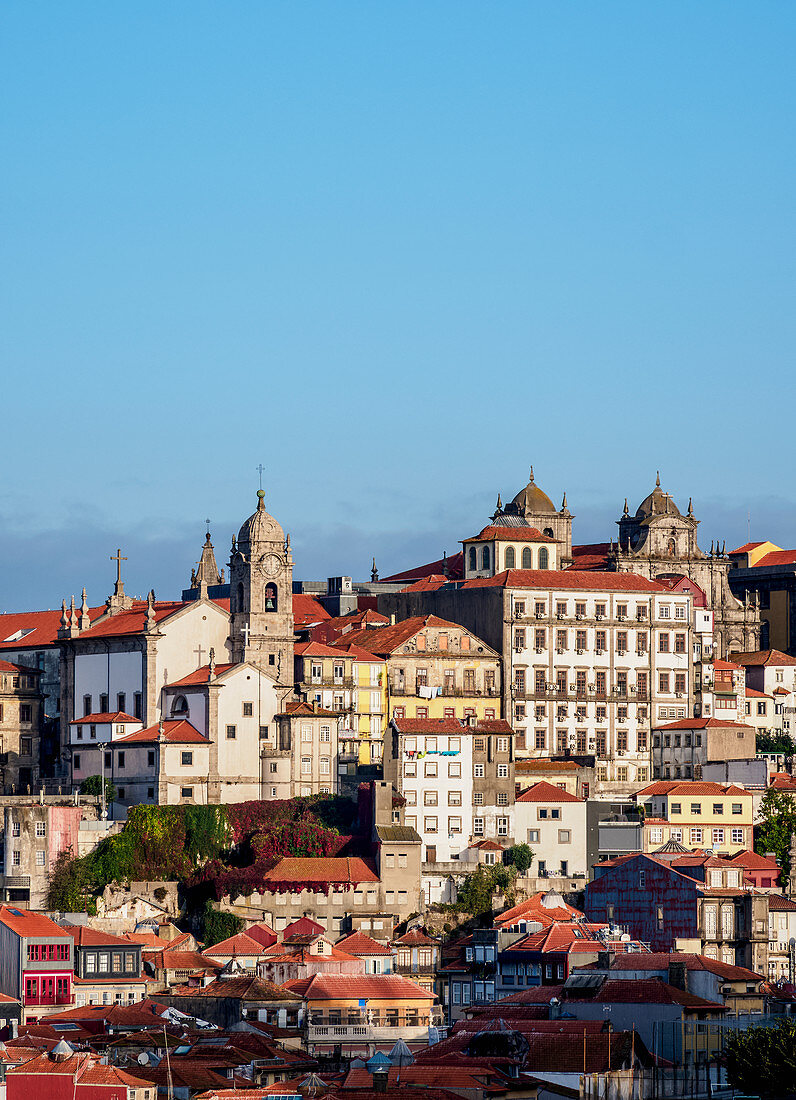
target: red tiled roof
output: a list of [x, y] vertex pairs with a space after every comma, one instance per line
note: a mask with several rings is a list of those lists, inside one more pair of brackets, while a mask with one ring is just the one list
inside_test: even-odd
[[453, 735], [487, 733], [497, 733], [510, 735], [512, 731], [510, 724], [504, 719], [477, 719], [475, 726], [469, 725], [466, 720], [451, 718], [423, 719], [406, 717], [392, 719], [394, 726], [403, 734], [449, 734]]
[[605, 570], [608, 556], [611, 548], [609, 542], [572, 546], [572, 554], [573, 564], [568, 568], [573, 571], [590, 570]]
[[522, 921], [535, 921], [547, 926], [557, 922], [577, 921], [583, 919], [584, 914], [580, 911], [564, 902], [563, 898], [557, 900], [557, 904], [553, 906], [543, 904], [543, 900], [546, 896], [545, 892], [541, 891], [495, 917], [495, 926], [503, 927]]
[[198, 997], [210, 999], [225, 998], [251, 1002], [288, 1001], [294, 1003], [297, 999], [287, 988], [258, 977], [243, 976], [239, 978], [216, 978], [206, 986], [197, 987], [191, 986], [172, 987], [169, 996], [194, 998]]
[[47, 1022], [52, 1025], [57, 1022], [99, 1020], [119, 1026], [135, 1027], [151, 1027], [156, 1024], [162, 1025], [160, 1018], [166, 1010], [165, 1006], [158, 1004], [149, 998], [131, 1005], [87, 1005], [75, 1007], [59, 1012], [47, 1015]]
[[715, 670], [722, 671], [736, 671], [741, 669], [740, 665], [732, 662], [720, 659], [717, 659], [712, 662]]
[[327, 710], [302, 701], [289, 701], [284, 705], [283, 709], [280, 713], [288, 715], [294, 715], [310, 717], [333, 717], [340, 718], [340, 713]]
[[771, 695], [746, 686], [745, 691], [746, 697], [759, 698], [772, 698]]
[[517, 760], [515, 763], [515, 772], [540, 772], [544, 773], [555, 772], [577, 772], [583, 766], [572, 760], [561, 760], [543, 759], [539, 758], [535, 759]]
[[602, 941], [588, 932], [581, 925], [571, 922], [556, 922], [545, 928], [528, 934], [511, 944], [504, 952], [515, 953], [533, 952], [550, 953], [593, 953], [603, 951], [605, 946]]
[[560, 591], [572, 590], [621, 591], [648, 593], [669, 592], [665, 586], [632, 573], [597, 572], [568, 570], [562, 571], [513, 569], [504, 571], [492, 577], [463, 581], [462, 588], [495, 587], [545, 589]]
[[385, 663], [383, 658], [353, 643], [348, 641], [347, 636], [343, 636], [337, 641], [332, 644], [332, 649], [335, 656], [339, 656], [341, 654], [350, 656], [355, 661], [359, 663], [381, 664]]
[[430, 937], [418, 928], [413, 928], [402, 936], [394, 940], [393, 943], [405, 946], [439, 946], [439, 941]]
[[582, 803], [583, 799], [569, 793], [565, 790], [545, 781], [540, 781], [525, 790], [515, 798], [515, 802], [571, 802]]
[[[43, 610], [30, 612], [13, 612], [0, 615], [0, 649], [14, 649], [37, 648], [56, 645], [57, 641], [57, 634], [60, 629], [62, 610]], [[106, 612], [106, 606], [89, 608], [89, 618], [93, 622]], [[23, 631], [28, 632], [22, 637], [12, 641], [14, 635]]]
[[769, 911], [780, 912], [796, 912], [796, 902], [779, 894], [769, 894]]
[[18, 935], [25, 937], [40, 937], [56, 938], [60, 940], [70, 939], [71, 935], [67, 930], [61, 927], [49, 918], [39, 913], [24, 909], [20, 909], [13, 905], [0, 905], [0, 922]]
[[434, 574], [444, 574], [447, 566], [449, 580], [461, 578], [463, 574], [463, 555], [460, 551], [446, 558], [442, 558], [425, 565], [421, 565], [380, 579], [385, 583], [410, 582]]
[[503, 851], [504, 847], [494, 840], [489, 839], [485, 839], [477, 842], [470, 843], [468, 847], [472, 850], [493, 851]]
[[741, 851], [729, 859], [732, 864], [739, 865], [750, 870], [754, 869], [767, 870], [779, 872], [779, 867], [775, 859], [770, 859], [752, 851]]
[[242, 931], [212, 946], [204, 948], [204, 955], [212, 957], [216, 956], [259, 955], [263, 953], [263, 945], [246, 933]]
[[671, 723], [653, 726], [654, 729], [663, 731], [682, 730], [725, 729], [744, 729], [754, 733], [754, 728], [748, 724], [730, 720], [712, 718], [687, 718]]
[[[167, 687], [177, 687], [200, 686], [210, 681], [210, 668], [209, 664], [205, 664], [187, 675], [178, 680], [170, 682]], [[232, 663], [225, 663], [214, 665], [214, 678], [217, 678], [236, 666]]]
[[292, 606], [294, 621], [294, 626], [298, 629], [303, 629], [312, 624], [327, 620], [331, 617], [329, 613], [318, 600], [309, 594], [295, 593], [292, 596]]
[[551, 544], [556, 542], [556, 539], [545, 535], [535, 527], [512, 527], [489, 525], [480, 531], [478, 535], [460, 541], [464, 543], [499, 540], [538, 542]]
[[392, 951], [390, 947], [373, 939], [361, 932], [357, 931], [338, 941], [335, 946], [353, 956], [366, 956], [377, 955], [392, 956]]
[[450, 578], [443, 575], [434, 574], [416, 581], [402, 590], [404, 592], [427, 591], [436, 591], [450, 582]]
[[436, 996], [415, 983], [401, 976], [393, 974], [359, 976], [318, 974], [308, 979], [296, 979], [284, 983], [283, 988], [290, 991], [300, 992], [307, 1001], [348, 999], [405, 1000], [436, 1000]]
[[787, 773], [774, 773], [771, 778], [770, 787], [781, 790], [789, 790], [796, 791], [796, 777], [792, 776]]
[[188, 721], [184, 719], [163, 720], [162, 725], [156, 724], [118, 739], [114, 744], [147, 743], [159, 741], [162, 732], [164, 740], [170, 743], [190, 743], [209, 744], [208, 740]]
[[362, 611], [352, 612], [346, 615], [330, 618], [320, 623], [311, 630], [311, 640], [324, 644], [330, 644], [339, 638], [345, 638], [348, 634], [369, 626], [374, 629], [390, 623], [389, 618], [371, 609]]
[[[386, 657], [391, 655], [423, 629], [428, 628], [460, 630], [474, 638], [472, 632], [458, 624], [441, 618], [435, 615], [430, 614], [423, 616], [414, 616], [384, 627], [357, 631], [345, 636], [349, 641], [366, 650]], [[472, 650], [460, 655], [448, 650], [446, 656], [451, 657], [461, 656], [470, 659], [473, 655]], [[493, 652], [485, 643], [480, 642], [486, 652]]]
[[734, 652], [730, 654], [731, 658], [743, 667], [772, 666], [796, 666], [796, 658], [775, 649], [769, 649], [752, 652]]
[[79, 718], [73, 719], [69, 725], [104, 724], [120, 723], [127, 724], [141, 724], [141, 720], [124, 712], [118, 711], [116, 712], [100, 712], [89, 714]]
[[796, 550], [782, 550], [780, 551], [772, 551], [765, 555], [754, 564], [753, 568], [765, 568], [792, 564], [796, 563]]
[[378, 876], [372, 868], [370, 862], [358, 857], [284, 857], [262, 877], [266, 885], [277, 887], [305, 882], [354, 884], [362, 882], [379, 882]]
[[[106, 617], [81, 633], [80, 638], [110, 637], [143, 633], [145, 627], [148, 604], [146, 600], [135, 600], [130, 609]], [[174, 614], [191, 605], [181, 601], [155, 602], [154, 607], [155, 622], [159, 624]]]
[[[611, 959], [610, 971], [641, 971], [652, 972], [656, 971], [667, 972], [670, 963], [684, 963], [688, 971], [708, 971], [726, 980], [745, 981], [762, 980], [762, 976], [748, 969], [725, 963], [694, 953], [662, 952], [634, 952], [630, 953], [618, 953]], [[598, 964], [594, 963], [578, 970], [601, 970]]]
[[271, 944], [275, 943], [278, 937], [275, 931], [265, 922], [258, 922], [248, 926], [245, 930], [246, 934], [264, 947], [268, 947]]
[[[9, 1068], [7, 1073], [21, 1078], [60, 1075], [71, 1076], [82, 1085], [90, 1085], [119, 1086], [125, 1090], [129, 1089], [148, 1088], [150, 1082], [130, 1074], [112, 1065], [99, 1063], [98, 1056], [92, 1053], [77, 1053], [61, 1061], [55, 1059], [48, 1050], [22, 1065]], [[49, 1089], [43, 1088], [43, 1095], [49, 1094]], [[43, 1086], [36, 1086], [37, 1091]]]
[[121, 935], [125, 940], [151, 948], [156, 948], [167, 947], [169, 942], [161, 938], [154, 933], [150, 932], [142, 933], [126, 932]]
[[172, 950], [167, 948], [152, 951], [144, 950], [143, 955], [144, 961], [149, 963], [157, 970], [173, 969], [186, 970], [218, 970], [222, 969], [221, 965], [209, 957], [195, 951]]
[[301, 935], [317, 936], [325, 934], [325, 930], [322, 925], [308, 917], [304, 916], [294, 921], [283, 930], [282, 934], [283, 938]]
[[75, 945], [80, 947], [105, 945], [112, 946], [127, 946], [131, 942], [123, 937], [117, 936], [82, 925], [64, 925], [64, 930], [73, 938]]
[[732, 784], [726, 785], [708, 781], [690, 781], [675, 780], [673, 781], [658, 781], [636, 792], [635, 796], [637, 800], [645, 796], [656, 795], [679, 795], [684, 796], [695, 795], [732, 795], [752, 797], [752, 792]]
[[727, 553], [731, 556], [738, 554], [747, 553], [762, 545], [762, 542], [748, 542]]

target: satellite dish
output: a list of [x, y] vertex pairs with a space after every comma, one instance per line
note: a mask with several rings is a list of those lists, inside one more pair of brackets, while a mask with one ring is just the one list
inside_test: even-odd
[[139, 1065], [145, 1066], [149, 1064], [149, 1059], [147, 1054], [142, 1053], [137, 1056], [137, 1061]]

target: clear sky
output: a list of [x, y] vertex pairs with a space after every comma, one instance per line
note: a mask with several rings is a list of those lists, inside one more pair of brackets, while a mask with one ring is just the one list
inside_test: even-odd
[[0, 610], [54, 606], [86, 583], [93, 604], [110, 592], [116, 546], [128, 553], [128, 590], [172, 596], [186, 583], [210, 516], [220, 560], [255, 501], [258, 462], [266, 465], [267, 504], [293, 536], [297, 577], [366, 576], [374, 552], [383, 574], [439, 555], [484, 525], [498, 490], [510, 498], [525, 482], [529, 463], [556, 503], [566, 488], [578, 542], [610, 538], [626, 494], [635, 508], [661, 468], [663, 485], [683, 507], [692, 494], [704, 549], [715, 536], [733, 546], [751, 536], [796, 546], [794, 466], [795, 75], [796, 6], [791, 2], [410, 2], [60, 2], [5, 0], [0, 25], [0, 335], [3, 463], [0, 484]]

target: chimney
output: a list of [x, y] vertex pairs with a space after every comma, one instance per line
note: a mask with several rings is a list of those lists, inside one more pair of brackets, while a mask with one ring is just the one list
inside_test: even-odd
[[610, 970], [613, 957], [612, 953], [609, 951], [599, 951], [597, 957], [596, 964], [598, 969], [608, 971]]
[[685, 961], [676, 960], [670, 959], [668, 965], [668, 984], [678, 989], [688, 992], [688, 973]]
[[396, 616], [394, 612], [390, 614], [390, 623], [391, 625], [395, 625], [396, 621]]
[[381, 1093], [386, 1094], [388, 1090], [388, 1086], [389, 1072], [388, 1068], [379, 1068], [374, 1070], [372, 1075], [373, 1091], [377, 1093]]

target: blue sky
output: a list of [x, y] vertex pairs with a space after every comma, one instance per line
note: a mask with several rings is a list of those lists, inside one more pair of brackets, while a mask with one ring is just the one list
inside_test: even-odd
[[637, 504], [661, 467], [664, 486], [684, 505], [692, 494], [704, 547], [716, 536], [733, 545], [751, 536], [796, 546], [792, 445], [794, 374], [794, 5], [786, 3], [378, 3], [31, 3], [9, 0], [0, 35], [0, 353], [3, 365], [4, 476], [0, 482], [0, 610], [54, 605], [85, 583], [93, 603], [108, 595], [116, 545], [127, 549], [129, 588], [171, 596], [186, 582], [210, 515], [220, 559], [254, 502], [258, 462], [266, 464], [267, 504], [293, 536], [297, 576], [366, 575], [374, 552], [384, 573], [449, 551], [483, 524], [499, 490], [510, 497], [525, 482], [529, 462], [556, 503], [566, 488], [578, 542], [610, 537], [625, 495]]

